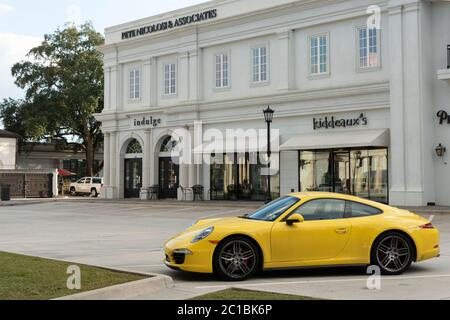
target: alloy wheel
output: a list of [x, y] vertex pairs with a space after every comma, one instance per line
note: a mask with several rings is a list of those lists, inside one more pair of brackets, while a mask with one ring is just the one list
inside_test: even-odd
[[245, 241], [239, 240], [234, 240], [226, 244], [222, 249], [219, 254], [219, 266], [223, 272], [230, 278], [235, 279], [242, 279], [246, 277], [253, 272], [256, 267], [257, 258], [255, 250], [250, 244]]
[[384, 238], [378, 245], [376, 254], [376, 258], [379, 265], [387, 271], [393, 273], [399, 272], [405, 268], [409, 264], [411, 255], [411, 250], [409, 245], [405, 239], [396, 235], [392, 235]]

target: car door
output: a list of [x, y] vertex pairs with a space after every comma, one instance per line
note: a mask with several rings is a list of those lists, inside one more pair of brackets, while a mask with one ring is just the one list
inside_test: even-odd
[[85, 184], [85, 180], [87, 179], [83, 178], [79, 180], [78, 180], [75, 185], [76, 192], [84, 192], [83, 189], [83, 188]]
[[87, 193], [91, 192], [90, 191], [91, 182], [91, 178], [86, 178], [85, 183], [84, 183], [82, 188], [82, 192]]
[[280, 262], [309, 261], [329, 259], [336, 257], [346, 246], [349, 240], [351, 229], [351, 225], [345, 217], [345, 201], [338, 199], [315, 199], [304, 203], [288, 215], [296, 213], [300, 214], [304, 217], [305, 221], [291, 225], [286, 225], [285, 220], [275, 223], [271, 232], [272, 260]]

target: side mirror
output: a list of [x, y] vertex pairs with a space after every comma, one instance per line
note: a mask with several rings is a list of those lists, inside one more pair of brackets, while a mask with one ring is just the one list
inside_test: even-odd
[[286, 220], [286, 224], [290, 226], [291, 226], [296, 223], [299, 223], [304, 222], [304, 217], [302, 215], [298, 214], [293, 214]]

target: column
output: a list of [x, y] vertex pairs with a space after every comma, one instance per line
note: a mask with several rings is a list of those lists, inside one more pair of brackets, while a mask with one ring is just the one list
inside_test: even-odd
[[279, 79], [279, 85], [278, 90], [287, 91], [295, 88], [295, 68], [294, 49], [295, 51], [294, 42], [294, 32], [291, 30], [285, 30], [278, 33], [278, 38], [279, 62], [277, 70]]
[[159, 166], [158, 160], [155, 157], [155, 152], [159, 152], [159, 150], [155, 150], [154, 134], [154, 130], [152, 129], [151, 128], [150, 135], [149, 148], [150, 148], [149, 152], [149, 156], [150, 164], [149, 162], [150, 174], [149, 178], [150, 184], [150, 186], [157, 185], [159, 184], [157, 170], [160, 169], [156, 166]]
[[152, 80], [151, 67], [152, 62], [151, 58], [149, 58], [144, 60], [143, 65], [143, 76], [142, 83], [143, 85], [141, 91], [142, 89], [142, 93], [143, 103], [146, 105], [151, 105], [151, 97], [153, 94], [151, 87]]
[[423, 128], [424, 117], [422, 113], [425, 107], [428, 113], [429, 105], [425, 106], [423, 102], [425, 96], [424, 89], [421, 85], [421, 78], [424, 76], [422, 62], [422, 49], [421, 28], [422, 22], [420, 18], [421, 1], [416, 1], [404, 5], [403, 13], [404, 37], [403, 41], [404, 47], [403, 53], [404, 61], [404, 111], [404, 122], [405, 126], [403, 143], [405, 147], [405, 172], [406, 190], [405, 205], [421, 206], [426, 204], [424, 197], [424, 152], [430, 152], [428, 148], [424, 150], [423, 146], [424, 136]]
[[396, 205], [405, 205], [418, 206], [425, 205], [427, 201], [425, 196], [424, 173], [426, 169], [424, 152], [430, 152], [424, 147], [425, 135], [424, 128], [428, 119], [423, 115], [428, 113], [429, 106], [423, 99], [430, 94], [429, 90], [422, 82], [425, 76], [424, 68], [422, 58], [424, 48], [421, 24], [422, 4], [420, 0], [390, 0], [389, 5], [389, 17], [390, 79], [391, 141], [390, 150], [391, 164], [389, 171], [391, 176], [390, 197], [390, 203]]
[[156, 57], [152, 57], [150, 60], [150, 105], [151, 107], [155, 107], [157, 106], [158, 96], [158, 88], [157, 84], [158, 80], [157, 59]]
[[105, 131], [104, 136], [104, 144], [103, 142], [104, 148], [103, 147], [104, 157], [103, 178], [104, 181], [102, 189], [100, 193], [101, 193], [101, 198], [107, 199], [107, 189], [110, 183], [110, 133]]
[[109, 93], [109, 108], [112, 112], [117, 110], [118, 103], [118, 99], [119, 95], [117, 90], [119, 89], [118, 82], [118, 72], [119, 70], [118, 65], [113, 65], [115, 66], [110, 67], [110, 79], [109, 90], [105, 90], [110, 92]]
[[186, 101], [190, 99], [189, 95], [190, 91], [189, 70], [189, 54], [188, 52], [184, 52], [179, 55], [179, 63], [177, 77], [178, 77], [177, 82], [177, 88], [179, 97], [181, 101]]
[[404, 193], [405, 195], [405, 170], [404, 166], [405, 160], [404, 131], [404, 115], [403, 68], [404, 64], [403, 59], [403, 45], [402, 47], [403, 37], [402, 6], [397, 5], [389, 8], [389, 44], [390, 50], [389, 52], [390, 60], [390, 138], [391, 142], [389, 155], [391, 159], [389, 168], [390, 182], [390, 202], [394, 204], [401, 205], [405, 205]]
[[110, 110], [111, 108], [111, 103], [110, 99], [111, 93], [111, 68], [105, 66], [104, 77], [104, 106], [106, 110]]
[[191, 99], [197, 101], [199, 100], [199, 67], [198, 63], [199, 59], [198, 50], [193, 50], [189, 51], [189, 99]]
[[143, 157], [142, 162], [143, 160], [142, 186], [140, 195], [140, 199], [143, 200], [148, 200], [148, 190], [150, 186], [150, 174], [151, 170], [150, 166], [151, 158], [150, 152], [151, 146], [151, 129], [148, 129], [144, 131], [144, 136]]
[[117, 133], [115, 132], [111, 132], [110, 135], [110, 153], [109, 151], [110, 159], [110, 177], [109, 192], [108, 197], [109, 199], [113, 199], [117, 198], [117, 192], [118, 188], [117, 179], [116, 179], [118, 174], [117, 159], [118, 158], [117, 153], [117, 145], [116, 147], [117, 141], [116, 142]]
[[191, 155], [190, 159], [190, 163], [188, 163], [189, 169], [189, 187], [191, 187], [197, 184], [196, 173], [196, 166], [194, 163], [194, 158], [195, 156], [193, 152], [194, 134], [194, 126], [190, 126], [192, 127], [189, 127], [190, 142], [190, 151]]

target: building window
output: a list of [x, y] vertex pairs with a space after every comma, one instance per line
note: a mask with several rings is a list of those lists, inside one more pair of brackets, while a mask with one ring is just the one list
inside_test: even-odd
[[316, 191], [333, 192], [339, 193], [349, 194], [383, 203], [388, 203], [388, 154], [387, 149], [360, 148], [360, 149], [303, 150], [299, 153], [299, 170], [300, 192]]
[[359, 59], [358, 64], [360, 69], [367, 68], [379, 67], [380, 63], [379, 42], [380, 42], [378, 29], [374, 28], [360, 27], [362, 28], [358, 28], [358, 42], [359, 48], [358, 53]]
[[178, 141], [173, 138], [174, 137], [168, 136], [163, 142], [160, 149], [160, 152], [170, 152], [175, 151], [178, 144]]
[[172, 63], [170, 64], [165, 64], [164, 67], [164, 94], [167, 95], [171, 95], [176, 94], [176, 64]]
[[126, 152], [126, 154], [141, 154], [143, 153], [142, 148], [139, 142], [135, 139], [131, 140], [127, 147]]
[[228, 54], [224, 53], [222, 53], [215, 56], [215, 79], [216, 83], [215, 84], [216, 88], [224, 88], [229, 87], [229, 59]]
[[131, 100], [135, 100], [140, 99], [140, 82], [141, 84], [140, 75], [140, 70], [136, 69], [134, 69], [130, 71], [130, 98]]
[[[267, 176], [263, 174], [265, 169], [267, 169], [267, 165], [261, 162], [259, 154], [254, 152], [250, 153], [238, 153], [216, 154], [211, 157], [210, 176], [210, 192], [211, 200], [248, 200], [263, 201], [266, 199], [268, 191]], [[270, 176], [271, 182], [271, 195], [273, 199], [280, 197], [280, 176], [278, 171], [276, 174]]]
[[328, 39], [327, 35], [323, 34], [323, 35], [312, 36], [310, 39], [310, 71], [311, 75], [315, 75], [326, 74], [328, 73]]
[[253, 73], [252, 71], [253, 76], [252, 79], [254, 83], [264, 82], [268, 80], [268, 61], [267, 48], [268, 47], [265, 46], [261, 47], [257, 47], [252, 49], [252, 59]]

